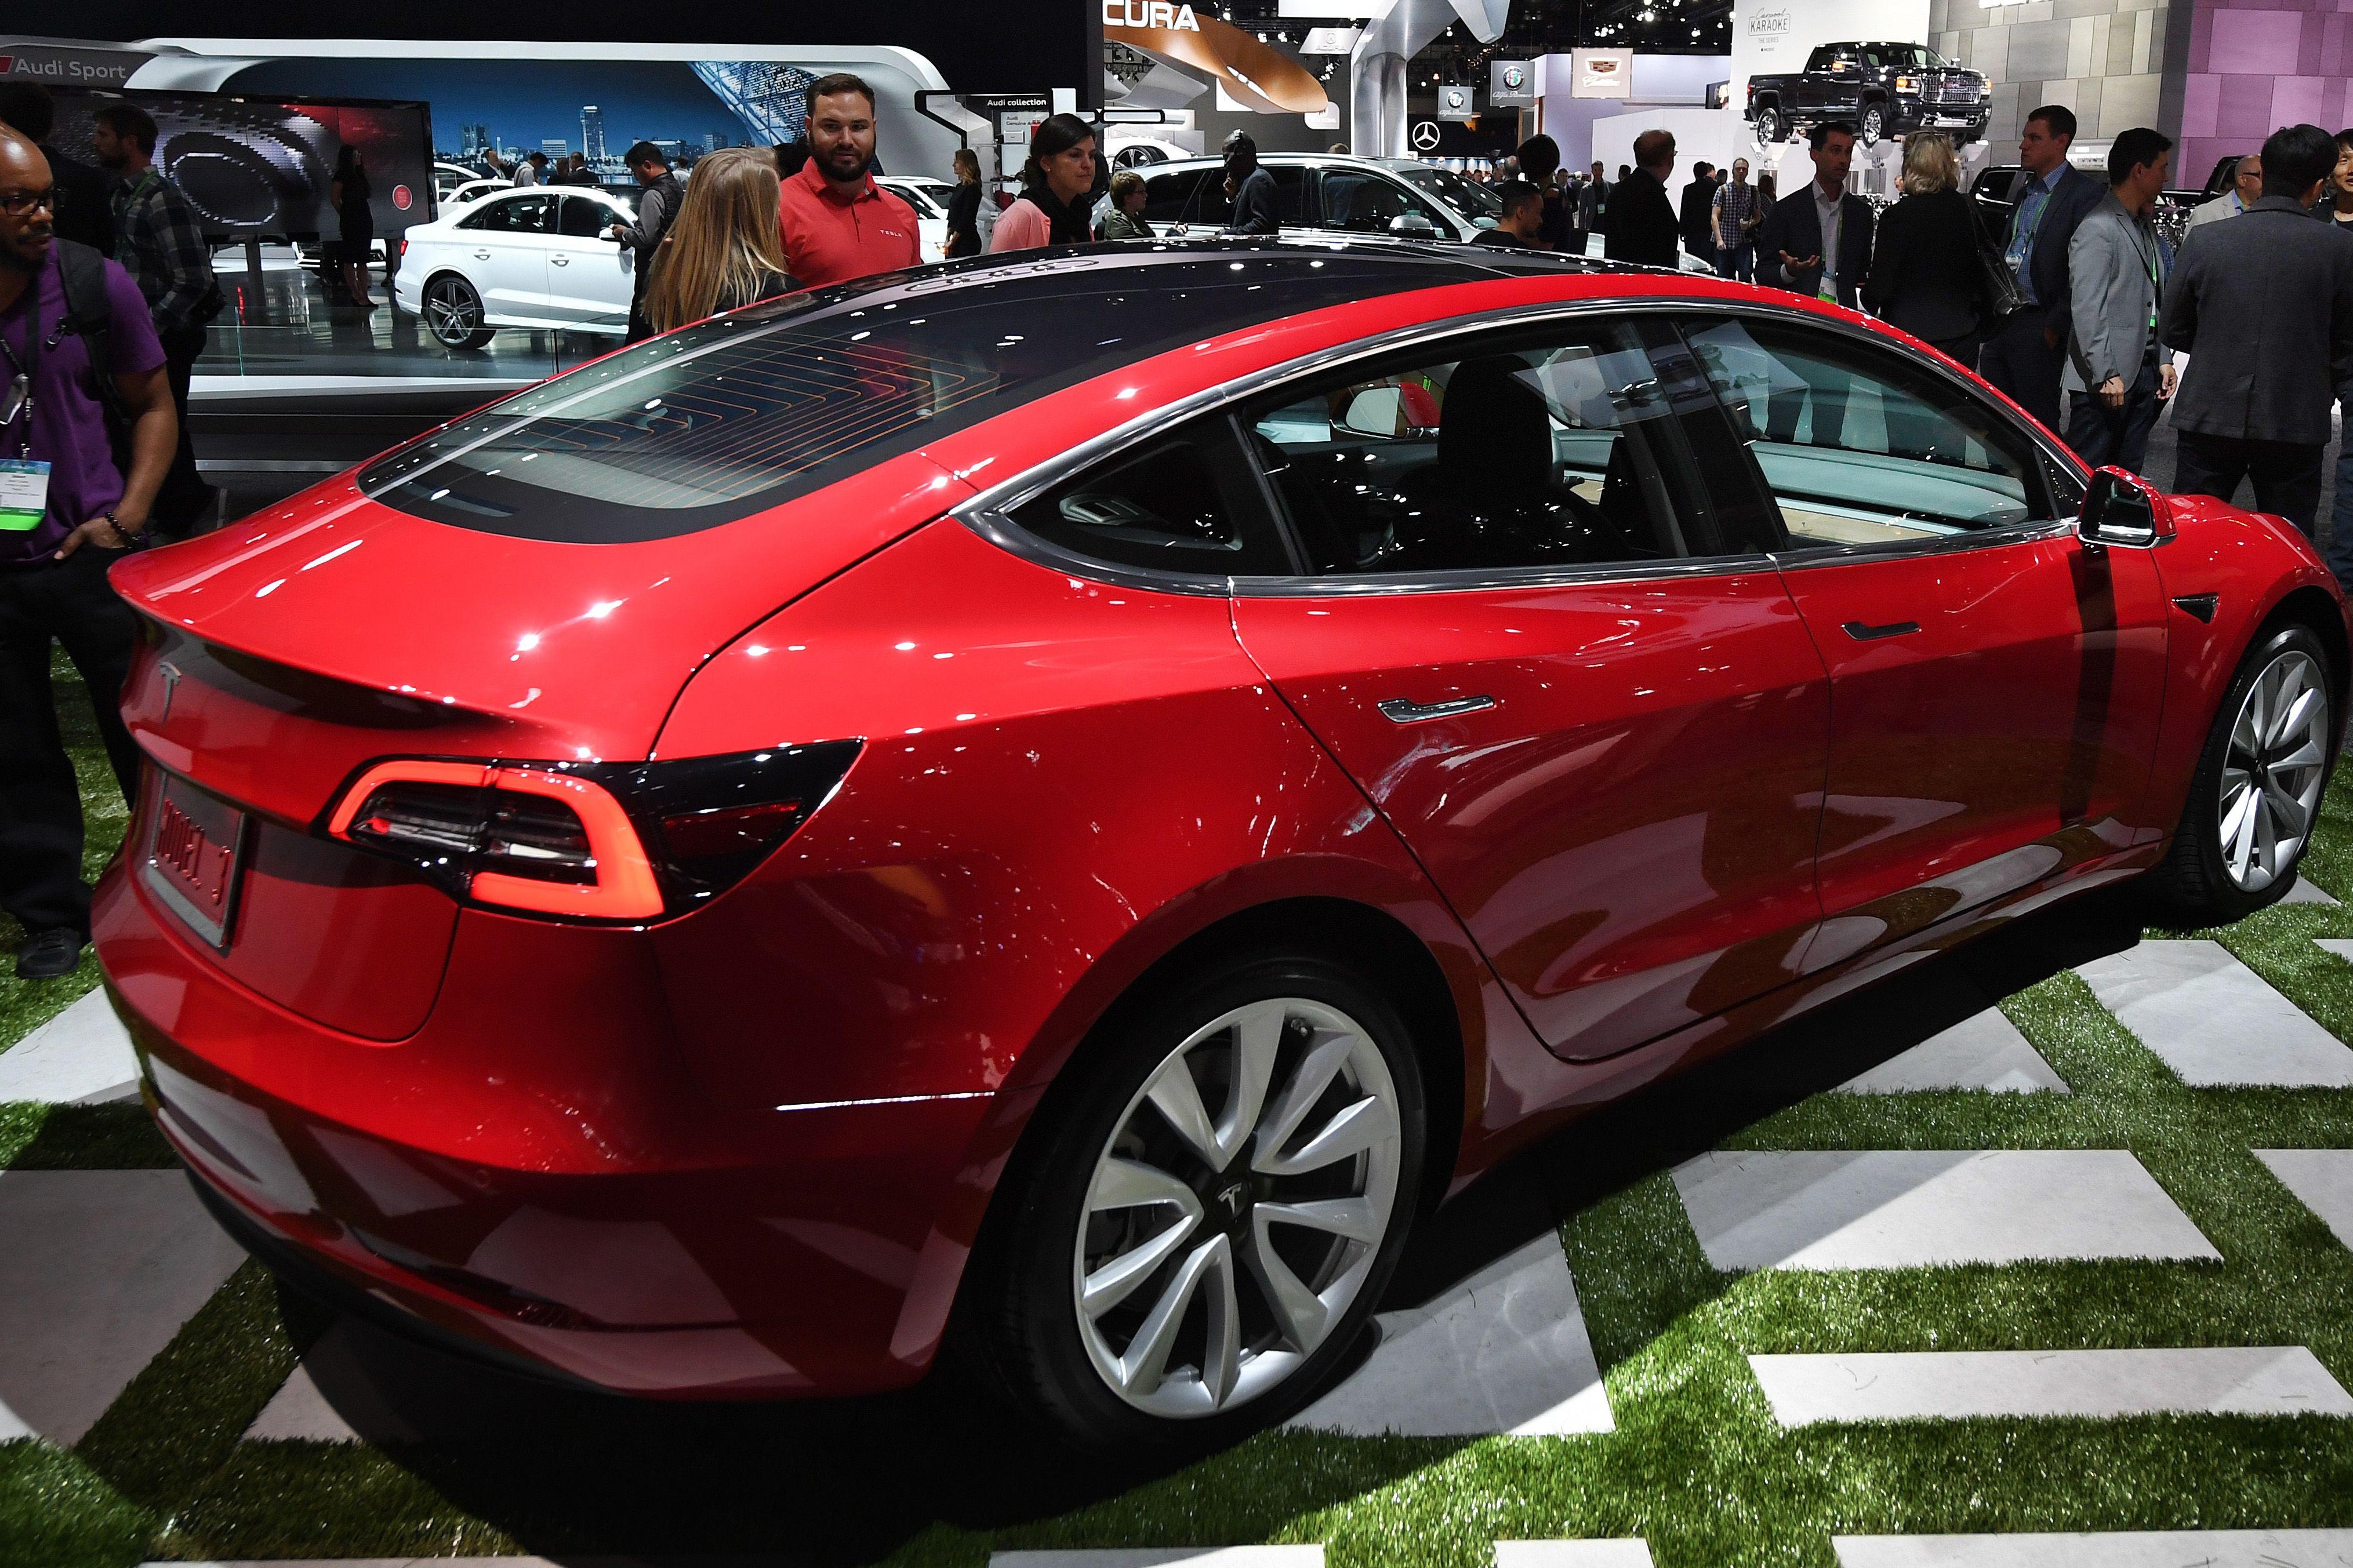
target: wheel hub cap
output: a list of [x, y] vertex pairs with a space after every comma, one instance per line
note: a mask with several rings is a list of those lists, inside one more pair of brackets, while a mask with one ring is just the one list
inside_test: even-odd
[[1359, 1024], [1324, 1003], [1284, 997], [1239, 1007], [1196, 1031], [1166, 1058], [1124, 1110], [1099, 1156], [1081, 1221], [1071, 1279], [1078, 1326], [1091, 1363], [1114, 1394], [1132, 1406], [1163, 1416], [1203, 1417], [1266, 1394], [1302, 1366], [1361, 1293], [1393, 1215], [1402, 1132], [1395, 1088], [1379, 1049]]
[[2225, 868], [2235, 886], [2246, 892], [2263, 892], [2290, 870], [2309, 836], [2317, 811], [2327, 759], [2331, 720], [2326, 679], [2308, 654], [2290, 648], [2267, 664], [2251, 686], [2231, 729], [2218, 798], [2218, 831]]

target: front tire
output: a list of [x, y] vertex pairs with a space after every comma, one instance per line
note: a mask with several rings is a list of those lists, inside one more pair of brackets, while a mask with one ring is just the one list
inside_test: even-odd
[[2233, 922], [2285, 897], [2311, 837], [2334, 758], [2337, 698], [2328, 679], [2328, 660], [2316, 635], [2301, 625], [2286, 625], [2262, 633], [2242, 661], [2217, 712], [2167, 859], [2150, 874], [2151, 891], [2167, 913], [2185, 924], [2206, 925]]
[[1875, 147], [1885, 132], [1886, 112], [1883, 104], [1873, 103], [1863, 107], [1860, 118], [1859, 140], [1864, 147]]
[[977, 1350], [1001, 1391], [1061, 1441], [1085, 1449], [1154, 1455], [1219, 1447], [1301, 1409], [1329, 1383], [1377, 1303], [1401, 1256], [1415, 1214], [1427, 1136], [1419, 1062], [1398, 1008], [1363, 976], [1330, 960], [1303, 955], [1231, 959], [1117, 1016], [1064, 1072], [1071, 1094], [1052, 1100], [1027, 1137], [1037, 1142], [995, 1199], [1000, 1215], [974, 1279]]

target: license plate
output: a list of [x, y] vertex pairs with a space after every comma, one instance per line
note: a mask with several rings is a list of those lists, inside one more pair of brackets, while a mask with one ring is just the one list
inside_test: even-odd
[[159, 773], [153, 810], [150, 814], [141, 868], [148, 885], [195, 933], [216, 948], [226, 948], [235, 910], [245, 831], [246, 814], [178, 779]]

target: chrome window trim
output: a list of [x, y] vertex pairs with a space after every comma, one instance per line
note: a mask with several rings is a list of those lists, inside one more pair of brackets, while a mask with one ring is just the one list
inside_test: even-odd
[[1201, 416], [1247, 400], [1286, 379], [1324, 373], [1454, 335], [1490, 329], [1525, 328], [1590, 315], [1736, 315], [1783, 321], [1841, 334], [1901, 354], [1989, 408], [2087, 487], [2091, 477], [2071, 452], [2029, 420], [2014, 416], [1951, 368], [1862, 324], [1765, 300], [1641, 296], [1578, 299], [1534, 307], [1513, 307], [1433, 319], [1283, 362], [1162, 405], [989, 486], [946, 513], [1000, 548], [1067, 574], [1142, 590], [1248, 597], [1311, 596], [1559, 585], [1724, 574], [1754, 562], [1779, 570], [1997, 546], [2074, 531], [2075, 520], [2046, 520], [1923, 541], [1862, 545], [1816, 545], [1763, 555], [1711, 556], [1664, 563], [1623, 563], [1577, 568], [1541, 566], [1405, 574], [1365, 573], [1318, 576], [1224, 578], [1126, 567], [1076, 555], [1021, 530], [1009, 511], [1082, 469]]

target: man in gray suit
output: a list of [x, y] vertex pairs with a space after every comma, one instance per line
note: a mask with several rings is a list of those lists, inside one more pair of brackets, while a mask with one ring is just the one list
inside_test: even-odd
[[2071, 169], [2066, 158], [2078, 127], [2074, 114], [2063, 106], [2046, 105], [2031, 111], [2021, 138], [2019, 155], [2029, 177], [2021, 187], [2004, 238], [2006, 258], [2031, 306], [2010, 317], [1979, 351], [1978, 373], [2054, 433], [2062, 429], [2061, 384], [2072, 307], [2067, 258], [2076, 226], [2105, 197], [2099, 180]]
[[[2337, 391], [2353, 378], [2353, 239], [2306, 214], [2337, 162], [2336, 138], [2316, 125], [2301, 124], [2276, 131], [2263, 147], [2263, 195], [2236, 220], [2205, 225], [2187, 237], [2164, 299], [2159, 334], [2166, 346], [2191, 354], [2173, 414], [2180, 442], [2174, 490], [2230, 500], [2242, 479], [2253, 479], [2256, 509], [2284, 517], [2309, 536], [2315, 531], [2323, 452], [2330, 437], [2330, 406]], [[2331, 564], [2342, 583], [2353, 573], [2353, 539], [2336, 541]]]
[[2063, 384], [2071, 398], [2066, 440], [2085, 463], [2095, 468], [2115, 464], [2139, 472], [2161, 403], [2174, 393], [2175, 367], [2164, 363], [2157, 334], [2158, 310], [2171, 258], [2149, 216], [2169, 173], [2170, 139], [2148, 127], [2134, 127], [2115, 137], [2109, 159], [2110, 195], [2079, 224], [2070, 246], [2071, 332]]
[[2234, 167], [2232, 188], [2196, 207], [2187, 226], [2191, 229], [2241, 215], [2262, 197], [2262, 168], [2260, 153], [2252, 153], [2239, 159]]

